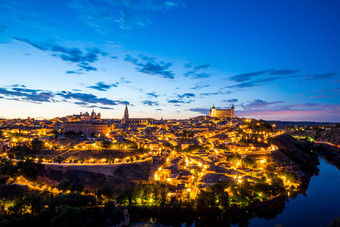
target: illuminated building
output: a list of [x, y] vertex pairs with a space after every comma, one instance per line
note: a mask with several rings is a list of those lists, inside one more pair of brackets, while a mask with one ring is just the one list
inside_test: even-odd
[[229, 109], [216, 109], [213, 104], [213, 106], [210, 110], [209, 115], [211, 117], [229, 117], [233, 118], [235, 117], [234, 110], [234, 106], [232, 105], [233, 106]]
[[101, 115], [100, 113], [96, 114], [93, 110], [90, 116], [87, 112], [83, 114], [77, 115], [68, 116], [67, 119], [68, 121], [63, 124], [64, 132], [72, 131], [76, 133], [82, 132], [83, 136], [87, 136], [88, 137], [92, 136], [105, 135], [111, 132], [112, 128], [108, 123], [102, 122], [101, 121]]
[[122, 124], [125, 125], [131, 126], [148, 125], [153, 125], [154, 123], [154, 119], [152, 118], [129, 118], [128, 108], [126, 104], [123, 120], [122, 118]]

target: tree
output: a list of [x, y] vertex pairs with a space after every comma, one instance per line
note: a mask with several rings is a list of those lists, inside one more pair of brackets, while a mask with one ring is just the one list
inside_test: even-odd
[[253, 159], [248, 156], [247, 156], [243, 159], [242, 160], [242, 164], [247, 167], [253, 167], [257, 164], [256, 163], [255, 159]]
[[105, 149], [107, 149], [111, 148], [112, 144], [112, 142], [108, 141], [101, 141], [100, 146]]
[[58, 184], [57, 188], [58, 186], [58, 189], [63, 191], [70, 190], [71, 188], [71, 182], [68, 180], [63, 180]]
[[73, 182], [71, 184], [71, 191], [76, 191], [80, 192], [84, 190], [84, 185], [81, 183], [83, 182], [77, 181]]
[[231, 155], [228, 155], [227, 157], [227, 161], [232, 161], [237, 162], [242, 159], [241, 155], [237, 152]]
[[83, 132], [82, 131], [78, 131], [75, 135], [75, 136], [82, 137], [83, 136]]
[[60, 165], [62, 161], [62, 160], [61, 156], [58, 156], [56, 160]]
[[277, 195], [283, 193], [285, 191], [284, 186], [283, 180], [277, 177], [273, 178], [272, 177], [272, 182], [271, 184], [273, 188], [272, 189], [274, 195]]
[[2, 185], [6, 184], [9, 178], [8, 176], [0, 176], [0, 185]]
[[83, 195], [79, 193], [69, 193], [67, 194], [60, 194], [54, 198], [52, 205], [53, 207], [60, 208], [64, 206], [84, 207], [91, 207], [96, 205], [96, 200], [94, 196], [90, 195]]
[[54, 133], [55, 139], [56, 140], [57, 140], [59, 135], [59, 132], [58, 131], [54, 129], [52, 132], [53, 135]]
[[108, 185], [106, 184], [105, 183], [101, 189], [103, 195], [107, 197], [108, 197], [112, 196], [113, 192], [112, 188]]
[[39, 172], [44, 169], [44, 166], [40, 163], [35, 163], [33, 160], [29, 159], [24, 160], [26, 161], [21, 161], [17, 163], [18, 170], [19, 174], [20, 174], [26, 178], [34, 180]]
[[66, 131], [65, 133], [64, 131], [64, 136], [70, 137], [68, 136], [74, 136], [77, 134], [73, 131]]
[[40, 150], [44, 149], [45, 145], [44, 147], [44, 142], [38, 139], [39, 138], [34, 138], [32, 141], [31, 145], [33, 150], [39, 151]]
[[199, 150], [206, 150], [207, 148], [208, 147], [204, 147], [200, 145], [189, 145], [188, 147], [183, 150], [183, 152], [187, 152], [191, 153]]
[[298, 179], [297, 175], [293, 172], [284, 171], [281, 175], [283, 175], [286, 179], [287, 180], [293, 182], [297, 182], [298, 180]]
[[37, 213], [41, 211], [47, 203], [47, 200], [41, 196], [36, 192], [31, 192], [29, 193], [23, 197], [23, 202], [31, 206], [32, 212]]

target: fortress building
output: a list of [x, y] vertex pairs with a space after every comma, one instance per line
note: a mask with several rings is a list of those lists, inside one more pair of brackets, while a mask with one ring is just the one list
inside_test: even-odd
[[87, 112], [83, 114], [81, 113], [78, 115], [74, 115], [68, 116], [66, 117], [67, 121], [63, 123], [64, 132], [72, 131], [77, 133], [81, 131], [83, 135], [87, 137], [94, 136], [105, 135], [111, 132], [112, 128], [112, 126], [102, 120], [101, 119], [101, 115], [100, 113], [96, 114], [93, 110], [91, 114], [91, 115]]
[[233, 118], [235, 117], [234, 110], [234, 106], [232, 105], [233, 106], [229, 109], [216, 109], [213, 104], [213, 106], [210, 110], [209, 115], [211, 117], [229, 117]]
[[67, 122], [71, 122], [88, 121], [96, 121], [101, 119], [101, 113], [96, 114], [93, 109], [91, 115], [87, 112], [86, 111], [83, 115], [81, 111], [79, 115], [76, 114], [72, 115], [70, 115], [66, 116]]
[[128, 108], [126, 104], [123, 120], [122, 118], [122, 124], [125, 125], [132, 126], [149, 125], [153, 125], [154, 123], [154, 119], [152, 118], [129, 118]]

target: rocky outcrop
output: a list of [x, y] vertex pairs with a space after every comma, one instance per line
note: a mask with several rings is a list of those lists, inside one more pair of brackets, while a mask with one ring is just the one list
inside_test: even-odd
[[340, 128], [327, 128], [323, 130], [316, 130], [316, 134], [314, 138], [317, 141], [325, 142], [329, 142], [338, 145], [340, 145]]
[[312, 152], [311, 145], [310, 145], [306, 143], [301, 143], [289, 135], [287, 134], [282, 134], [284, 135], [280, 135], [273, 138], [273, 143], [277, 146], [279, 147], [279, 151], [283, 153], [283, 154], [291, 159], [294, 163], [298, 165], [303, 172], [309, 176], [311, 176], [317, 173], [318, 172], [318, 168], [316, 167], [319, 163], [318, 159], [317, 154]]
[[333, 146], [326, 144], [319, 143], [315, 143], [313, 146], [313, 150], [316, 152], [327, 161], [332, 164], [336, 166], [339, 170], [340, 168], [340, 149], [335, 146]]
[[147, 180], [148, 178], [150, 168], [151, 164], [150, 162], [142, 162], [140, 163], [134, 163], [126, 165], [122, 165], [115, 171], [114, 176], [117, 177], [122, 177], [126, 179], [127, 180]]

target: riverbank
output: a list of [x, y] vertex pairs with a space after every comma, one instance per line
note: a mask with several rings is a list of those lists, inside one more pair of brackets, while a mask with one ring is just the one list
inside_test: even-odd
[[314, 143], [313, 148], [313, 150], [330, 163], [337, 167], [340, 171], [340, 148], [339, 148], [336, 146], [331, 145], [323, 143]]
[[[246, 209], [235, 210], [225, 215], [212, 214], [211, 216], [201, 216], [193, 217], [190, 209], [180, 211], [181, 216], [168, 216], [168, 220], [159, 219], [155, 216], [150, 217], [145, 217], [145, 219], [134, 219], [132, 226], [144, 227], [169, 226], [180, 226], [184, 225], [191, 226], [228, 226], [235, 227], [239, 226], [258, 227], [272, 227], [280, 224], [285, 227], [306, 226], [327, 226], [333, 222], [340, 214], [340, 198], [338, 195], [340, 188], [340, 171], [333, 165], [320, 158], [318, 166], [320, 170], [319, 174], [311, 177], [309, 187], [302, 193], [297, 194], [292, 198], [283, 197], [264, 203], [260, 206]], [[185, 221], [181, 217], [186, 217]]]
[[324, 159], [320, 158], [320, 164], [318, 167], [320, 171], [318, 175], [312, 177], [308, 187], [305, 192], [306, 193], [298, 194], [295, 199], [290, 198], [285, 207], [282, 213], [271, 219], [264, 219], [260, 217], [256, 217], [250, 221], [249, 227], [255, 227], [259, 226], [264, 227], [272, 227], [278, 224], [282, 224], [286, 227], [303, 226], [327, 226], [332, 223], [332, 220], [340, 216], [340, 206], [339, 208], [340, 200], [339, 194], [340, 188], [340, 170], [333, 165], [326, 162]]

